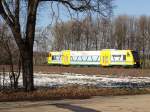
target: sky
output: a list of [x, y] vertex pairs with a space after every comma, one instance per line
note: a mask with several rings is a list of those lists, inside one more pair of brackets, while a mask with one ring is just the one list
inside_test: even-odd
[[137, 16], [144, 15], [150, 16], [150, 0], [114, 0], [114, 5], [115, 3], [116, 7], [114, 10], [114, 15], [116, 16], [122, 14], [120, 15], [125, 14], [133, 16]]
[[[134, 16], [139, 17], [137, 16], [143, 15], [150, 16], [150, 0], [114, 0], [114, 3], [115, 7], [113, 11], [114, 11], [114, 17], [120, 15], [125, 15]], [[45, 11], [43, 12], [42, 12], [39, 19], [38, 26], [40, 26], [44, 27], [50, 24], [51, 22], [51, 15], [49, 14], [49, 10], [51, 9], [47, 8], [43, 10]], [[68, 16], [67, 18], [67, 14], [66, 16], [65, 11], [61, 11], [64, 12], [64, 13], [61, 13], [61, 17], [65, 19], [65, 20], [69, 18]]]

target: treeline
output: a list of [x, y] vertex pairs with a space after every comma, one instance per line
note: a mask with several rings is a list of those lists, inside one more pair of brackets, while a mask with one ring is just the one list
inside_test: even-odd
[[53, 50], [62, 50], [66, 49], [75, 50], [90, 50], [111, 49], [132, 49], [138, 51], [143, 59], [144, 66], [150, 66], [150, 17], [145, 16], [137, 17], [133, 17], [125, 15], [123, 15], [112, 19], [113, 20], [103, 19], [94, 19], [90, 16], [89, 16], [82, 20], [74, 20], [66, 22], [58, 23], [53, 27], [52, 33], [54, 37], [54, 39], [52, 47]]
[[66, 22], [58, 23], [55, 25], [52, 31], [54, 38], [52, 49], [55, 50], [69, 49], [74, 50], [94, 50], [111, 48], [112, 49], [131, 49], [141, 51], [145, 51], [146, 53], [150, 52], [150, 17], [143, 16], [139, 17], [121, 16], [118, 17], [113, 19], [114, 20], [98, 19], [93, 19], [90, 17], [86, 17], [85, 19], [78, 21], [74, 21], [74, 20]]

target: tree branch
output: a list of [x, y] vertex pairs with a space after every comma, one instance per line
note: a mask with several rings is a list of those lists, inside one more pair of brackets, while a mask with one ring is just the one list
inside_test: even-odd
[[14, 21], [14, 17], [11, 11], [10, 10], [8, 5], [5, 0], [2, 0], [2, 4], [4, 8], [4, 10], [7, 10], [5, 11], [7, 15], [11, 20], [13, 22]]
[[71, 2], [74, 0], [40, 0], [40, 2], [47, 1], [53, 1], [61, 3], [67, 5], [72, 9], [76, 11], [83, 11], [87, 10], [91, 8], [90, 5], [91, 0], [81, 0], [77, 2], [81, 2], [81, 5], [77, 6], [76, 6]]
[[53, 1], [61, 3], [66, 6], [75, 11], [79, 11], [81, 12], [89, 10], [96, 12], [100, 14], [105, 17], [106, 17], [111, 14], [112, 10], [113, 7], [111, 2], [114, 0], [39, 0], [39, 2], [48, 1], [50, 2]]
[[0, 2], [0, 14], [11, 28], [14, 24], [13, 22], [7, 14], [4, 9], [2, 2]]
[[[8, 14], [9, 13], [11, 12], [7, 12], [9, 8], [6, 10], [3, 8], [8, 6], [8, 4], [7, 6], [5, 1], [4, 0], [5, 4], [5, 6], [3, 3], [2, 5], [2, 0], [0, 2], [0, 14], [6, 22], [10, 27], [14, 37], [18, 45], [23, 45], [23, 41], [21, 37], [21, 33], [20, 29], [19, 25], [20, 27], [19, 21], [16, 22], [15, 19], [16, 21], [16, 17], [13, 17], [13, 22], [12, 20]], [[19, 13], [18, 11], [17, 13]]]

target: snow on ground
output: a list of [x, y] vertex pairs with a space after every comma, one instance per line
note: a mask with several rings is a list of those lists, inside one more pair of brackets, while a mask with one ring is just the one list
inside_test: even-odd
[[[138, 87], [150, 87], [150, 77], [142, 77], [120, 76], [111, 76], [105, 75], [101, 76], [91, 75], [78, 74], [70, 73], [56, 74], [52, 74], [34, 73], [34, 82], [35, 86], [40, 87], [38, 86], [47, 87], [60, 87], [70, 85], [76, 85], [87, 86], [104, 87]], [[6, 82], [8, 86], [10, 82], [9, 79], [9, 75], [5, 76], [5, 84]], [[19, 85], [22, 86], [22, 77], [20, 77], [19, 80]], [[3, 79], [2, 75], [1, 77], [0, 79]]]
[[125, 77], [119, 76], [121, 77], [111, 76], [100, 76], [92, 75], [76, 74], [72, 73], [54, 74], [43, 74], [35, 73], [35, 77], [34, 82], [36, 86], [56, 87], [58, 86], [75, 85], [89, 86], [102, 87], [150, 87], [150, 77]]

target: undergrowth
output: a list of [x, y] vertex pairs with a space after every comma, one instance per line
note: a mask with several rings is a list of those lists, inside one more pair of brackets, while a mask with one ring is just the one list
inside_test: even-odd
[[1, 91], [0, 94], [0, 101], [24, 101], [26, 100], [31, 101], [48, 100], [52, 100], [69, 99], [82, 99], [89, 98], [93, 96], [104, 96], [125, 95], [129, 95], [146, 94], [150, 94], [150, 88], [100, 88], [90, 87], [72, 86], [68, 86], [70, 87], [65, 87], [49, 89], [36, 89], [35, 91], [29, 92], [25, 92], [20, 90], [18, 91], [6, 90], [8, 91]]

